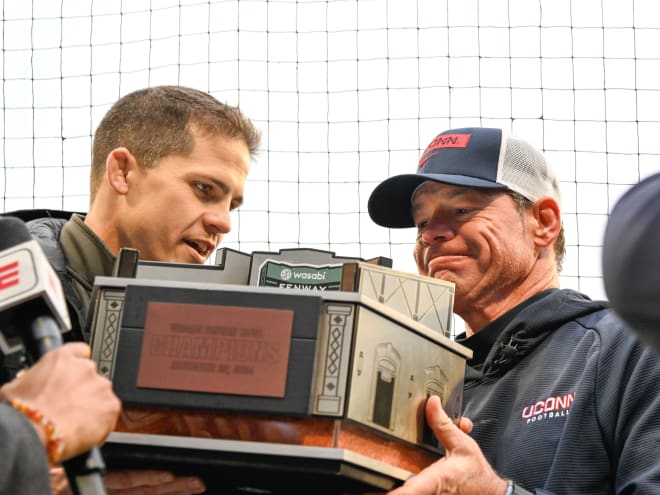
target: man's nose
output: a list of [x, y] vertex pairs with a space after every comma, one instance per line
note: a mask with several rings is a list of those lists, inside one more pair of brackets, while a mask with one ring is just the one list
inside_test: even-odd
[[437, 242], [443, 242], [451, 239], [455, 237], [455, 229], [447, 222], [435, 220], [428, 223], [423, 229], [421, 235], [422, 240], [424, 243], [431, 244]]
[[229, 208], [220, 206], [207, 210], [203, 218], [206, 229], [213, 234], [225, 234], [231, 231], [231, 217]]

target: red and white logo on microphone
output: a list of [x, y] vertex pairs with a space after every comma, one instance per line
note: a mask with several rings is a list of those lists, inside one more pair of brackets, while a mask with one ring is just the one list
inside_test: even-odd
[[35, 272], [35, 263], [31, 252], [27, 249], [20, 249], [10, 254], [0, 258], [0, 301], [5, 301], [33, 288], [37, 281], [37, 275]]
[[5, 266], [0, 266], [0, 291], [6, 289], [15, 285], [19, 283], [19, 278], [18, 261], [14, 261], [3, 265]]
[[36, 241], [32, 240], [23, 243], [0, 253], [0, 308], [9, 308], [28, 300], [40, 297], [52, 310], [56, 318], [63, 328], [70, 329], [70, 322], [62, 287], [59, 279]]

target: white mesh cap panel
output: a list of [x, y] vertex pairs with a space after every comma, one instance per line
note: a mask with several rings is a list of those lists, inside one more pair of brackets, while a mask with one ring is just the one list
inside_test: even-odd
[[506, 139], [506, 148], [502, 162], [499, 168], [497, 181], [503, 184], [534, 202], [544, 196], [554, 197], [559, 203], [561, 198], [558, 181], [553, 169], [541, 152], [525, 141], [512, 135], [503, 135], [503, 139]]

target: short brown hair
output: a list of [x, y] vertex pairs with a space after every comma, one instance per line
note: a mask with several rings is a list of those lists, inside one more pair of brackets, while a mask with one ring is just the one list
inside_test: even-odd
[[242, 139], [247, 146], [252, 157], [256, 154], [261, 138], [260, 133], [253, 124], [238, 108], [221, 102], [209, 94], [199, 90], [180, 86], [156, 86], [135, 91], [120, 98], [105, 115], [96, 130], [93, 143], [90, 182], [90, 194], [93, 201], [105, 171], [105, 162], [111, 151], [118, 147], [125, 147], [134, 155], [140, 166], [151, 168], [162, 158], [175, 153], [186, 155], [192, 152], [195, 142], [190, 128], [192, 124], [200, 130], [213, 136], [218, 135], [232, 139]]
[[[561, 272], [566, 251], [565, 244], [565, 232], [563, 222], [554, 244], [556, 259], [557, 271]], [[513, 199], [518, 209], [521, 213], [533, 206], [533, 202], [515, 191], [507, 191], [508, 193]]]

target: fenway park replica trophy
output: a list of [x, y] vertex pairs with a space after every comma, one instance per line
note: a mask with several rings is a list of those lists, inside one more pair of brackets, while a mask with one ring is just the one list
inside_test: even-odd
[[450, 417], [460, 416], [465, 365], [472, 352], [449, 339], [454, 290], [451, 283], [395, 271], [386, 257], [369, 260], [336, 257], [332, 252], [307, 249], [246, 253], [220, 248], [214, 265], [203, 266], [136, 261], [128, 250], [119, 255], [116, 276], [96, 278], [88, 328], [94, 357], [101, 373], [109, 378], [125, 407], [117, 427], [102, 449], [109, 468], [163, 469], [203, 478], [209, 493], [290, 493], [294, 491], [332, 495], [390, 490], [443, 454], [424, 420], [424, 405], [428, 395], [438, 395]]

